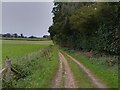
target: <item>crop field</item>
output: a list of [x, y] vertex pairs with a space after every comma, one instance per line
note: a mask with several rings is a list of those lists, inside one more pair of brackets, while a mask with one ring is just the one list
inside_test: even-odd
[[52, 45], [52, 41], [23, 41], [9, 40], [3, 40], [2, 43], [2, 56], [3, 62], [5, 60], [6, 56], [7, 56], [12, 59], [13, 58], [25, 55], [29, 53], [37, 51], [46, 47], [50, 45]]

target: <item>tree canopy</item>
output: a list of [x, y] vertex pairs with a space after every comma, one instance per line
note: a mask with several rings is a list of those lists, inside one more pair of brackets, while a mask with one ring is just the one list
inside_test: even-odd
[[84, 50], [88, 51], [90, 50], [94, 50], [99, 52], [103, 52], [111, 54], [117, 54], [117, 56], [119, 52], [118, 47], [119, 49], [120, 37], [119, 39], [120, 33], [120, 28], [119, 30], [120, 22], [120, 13], [118, 12], [120, 7], [120, 3], [116, 2], [106, 2], [102, 3], [98, 2], [75, 2], [67, 3], [69, 2], [55, 2], [54, 5], [55, 5], [52, 12], [54, 14], [53, 21], [53, 25], [49, 27], [49, 31], [51, 39], [57, 44], [63, 47], [72, 48], [70, 49]]

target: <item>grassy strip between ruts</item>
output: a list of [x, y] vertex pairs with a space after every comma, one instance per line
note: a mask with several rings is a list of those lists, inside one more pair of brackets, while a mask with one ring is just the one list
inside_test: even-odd
[[76, 83], [76, 84], [78, 88], [95, 88], [95, 86], [90, 79], [82, 69], [74, 62], [63, 52], [62, 52], [67, 60], [71, 68], [71, 70], [73, 73]]
[[102, 59], [102, 58], [97, 59], [97, 58], [88, 59], [86, 56], [81, 53], [75, 53], [70, 51], [68, 52], [67, 50], [67, 53], [79, 61], [84, 65], [86, 65], [84, 66], [91, 70], [94, 75], [96, 76], [103, 82], [108, 86], [106, 87], [113, 88], [118, 88], [118, 66], [116, 65], [112, 66], [108, 66], [104, 64], [104, 62], [101, 63]]
[[[65, 83], [65, 73], [64, 64], [62, 67], [63, 71], [62, 72], [62, 76], [60, 86], [60, 88], [66, 88], [64, 87]], [[63, 64], [63, 63], [62, 62], [62, 64]]]
[[[20, 63], [19, 64], [16, 64], [16, 63], [15, 64], [13, 63], [13, 65], [16, 69], [22, 73], [26, 74], [26, 77], [21, 78], [17, 80], [12, 80], [12, 82], [8, 84], [5, 84], [3, 85], [4, 87], [14, 87], [14, 88], [48, 88], [51, 87], [51, 82], [54, 79], [55, 73], [56, 73], [57, 67], [58, 66], [58, 53], [57, 53], [57, 49], [54, 46], [50, 46], [44, 49], [42, 51], [39, 51], [34, 53], [32, 53], [29, 55], [29, 61], [27, 61], [27, 64], [24, 62], [25, 60], [23, 60], [24, 58], [21, 58]], [[23, 62], [21, 60], [23, 60]], [[7, 86], [7, 85], [9, 85]]]

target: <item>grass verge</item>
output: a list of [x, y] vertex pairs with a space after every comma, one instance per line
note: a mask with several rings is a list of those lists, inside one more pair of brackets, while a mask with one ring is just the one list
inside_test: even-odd
[[118, 66], [117, 65], [111, 66], [107, 66], [103, 60], [102, 61], [102, 57], [98, 59], [99, 58], [95, 58], [89, 59], [84, 55], [81, 53], [75, 53], [70, 51], [68, 52], [67, 50], [67, 53], [79, 61], [86, 67], [91, 70], [94, 75], [96, 76], [110, 88], [118, 88]]
[[7, 87], [20, 88], [50, 88], [51, 86], [51, 82], [54, 78], [55, 74], [57, 70], [58, 62], [58, 55], [57, 50], [54, 46], [50, 46], [40, 51], [32, 53], [29, 56], [29, 61], [28, 59], [26, 64], [26, 60], [25, 58], [21, 58], [20, 62], [19, 60], [19, 65], [17, 62], [17, 64], [13, 62], [13, 66], [19, 71], [22, 73], [23, 73], [27, 76], [24, 77], [20, 77], [22, 78], [16, 79], [14, 81], [14, 77], [11, 84], [9, 85], [3, 84], [3, 87]]

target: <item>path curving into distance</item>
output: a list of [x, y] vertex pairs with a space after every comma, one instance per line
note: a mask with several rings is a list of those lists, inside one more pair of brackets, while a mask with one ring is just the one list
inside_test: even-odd
[[91, 80], [92, 80], [93, 84], [97, 86], [97, 88], [108, 88], [103, 84], [102, 84], [98, 78], [93, 75], [91, 71], [84, 66], [84, 65], [74, 58], [66, 53], [65, 53], [70, 59], [71, 57], [71, 61], [72, 59], [78, 66], [79, 64], [79, 67], [83, 69], [83, 70], [88, 76]]
[[[59, 57], [59, 67], [55, 78], [53, 82], [52, 88], [61, 88], [61, 85], [62, 87], [63, 88], [77, 88], [73, 74], [67, 61], [67, 60], [61, 52], [58, 53]], [[107, 87], [96, 77], [92, 74], [92, 72], [81, 63], [77, 60], [71, 56], [66, 53], [65, 53], [72, 61], [76, 63], [76, 65], [78, 65], [82, 70], [83, 68], [83, 70], [91, 80], [94, 85], [98, 88], [102, 88], [100, 89], [104, 88], [104, 90], [105, 90], [105, 87], [107, 90]], [[62, 85], [63, 84], [63, 87]]]
[[66, 59], [61, 52], [57, 53], [59, 54], [59, 68], [54, 81], [53, 84], [53, 88], [62, 88], [60, 87], [65, 88], [76, 88], [75, 81], [73, 75], [73, 73], [72, 73], [68, 63]]

